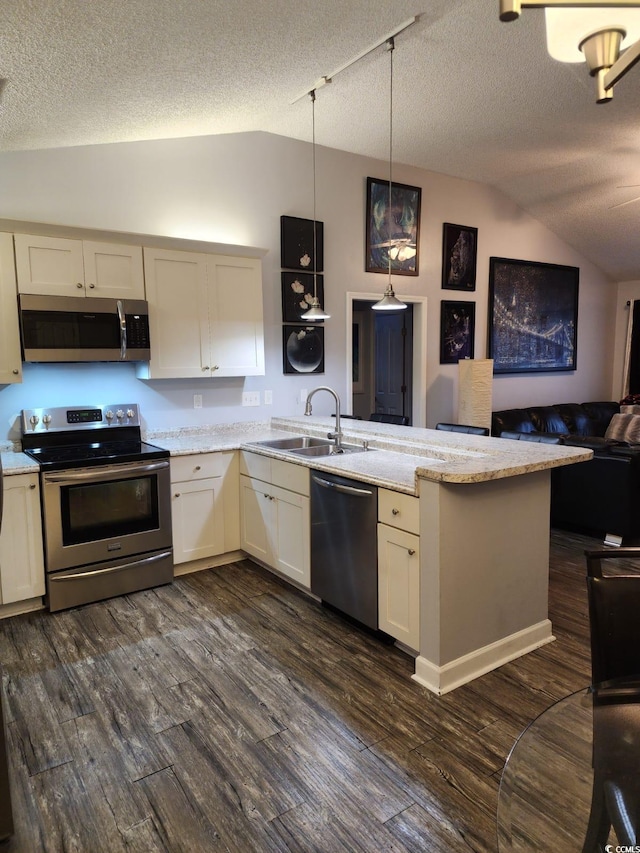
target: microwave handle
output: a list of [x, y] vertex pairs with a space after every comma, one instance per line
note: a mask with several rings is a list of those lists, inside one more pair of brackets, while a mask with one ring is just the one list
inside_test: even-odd
[[117, 307], [120, 329], [120, 360], [126, 360], [127, 343], [127, 336], [126, 317], [123, 305], [122, 300], [117, 300]]

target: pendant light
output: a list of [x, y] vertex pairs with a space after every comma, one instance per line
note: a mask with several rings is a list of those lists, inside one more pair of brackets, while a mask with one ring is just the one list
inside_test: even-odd
[[316, 154], [315, 131], [315, 104], [316, 94], [314, 89], [309, 93], [312, 105], [312, 132], [313, 186], [313, 262], [314, 266], [313, 273], [313, 296], [310, 301], [310, 308], [301, 315], [302, 319], [315, 321], [329, 319], [330, 315], [321, 307], [320, 302], [317, 296], [317, 234], [316, 211]]
[[393, 52], [395, 48], [394, 37], [387, 41], [390, 58], [390, 89], [389, 112], [389, 183], [387, 216], [388, 230], [388, 246], [387, 250], [388, 264], [388, 283], [387, 288], [382, 299], [372, 305], [372, 310], [383, 311], [393, 311], [406, 309], [407, 305], [399, 300], [395, 295], [392, 284], [391, 276], [392, 258], [391, 252], [392, 248], [392, 165], [393, 143]]

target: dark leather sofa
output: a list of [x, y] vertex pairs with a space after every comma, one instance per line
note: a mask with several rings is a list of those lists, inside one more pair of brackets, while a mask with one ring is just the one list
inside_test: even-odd
[[492, 414], [492, 436], [517, 437], [521, 440], [546, 441], [573, 446], [587, 447], [595, 451], [592, 461], [551, 469], [551, 525], [558, 528], [578, 531], [601, 537], [614, 536], [624, 544], [640, 544], [640, 446], [607, 439], [605, 435], [612, 417], [620, 411], [619, 403], [609, 401], [576, 404], [570, 403], [497, 411]]

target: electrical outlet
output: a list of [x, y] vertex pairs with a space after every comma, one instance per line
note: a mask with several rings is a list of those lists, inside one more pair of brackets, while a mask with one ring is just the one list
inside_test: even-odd
[[194, 394], [193, 399], [193, 405], [194, 409], [197, 409], [202, 408], [202, 395], [200, 394]]
[[273, 398], [272, 391], [270, 390], [265, 390], [264, 393], [264, 404], [267, 405], [271, 405], [273, 402]]
[[260, 394], [259, 390], [254, 392], [243, 392], [242, 397], [242, 406], [260, 406]]

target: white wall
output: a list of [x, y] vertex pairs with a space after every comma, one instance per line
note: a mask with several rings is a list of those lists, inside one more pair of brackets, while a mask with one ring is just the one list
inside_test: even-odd
[[[0, 154], [0, 217], [258, 246], [269, 250], [264, 260], [266, 376], [234, 380], [211, 379], [140, 382], [130, 366], [26, 366], [23, 385], [5, 388], [0, 395], [0, 423], [9, 423], [20, 408], [121, 398], [139, 402], [149, 426], [259, 419], [301, 412], [300, 392], [319, 384], [330, 384], [344, 397], [347, 359], [345, 341], [346, 291], [384, 291], [385, 276], [364, 272], [364, 217], [366, 176], [386, 178], [389, 164], [321, 146], [317, 152], [317, 217], [325, 222], [325, 306], [333, 316], [325, 325], [325, 375], [283, 376], [280, 275], [280, 215], [312, 216], [311, 145], [264, 132]], [[422, 207], [419, 276], [395, 276], [394, 284], [397, 294], [428, 296], [428, 385], [426, 405], [428, 425], [456, 418], [457, 366], [439, 364], [440, 300], [472, 299], [476, 301], [476, 357], [485, 358], [489, 259], [492, 255], [580, 266], [578, 369], [572, 373], [521, 375], [495, 378], [493, 408], [611, 397], [616, 290], [595, 267], [493, 188], [394, 163], [394, 180], [422, 187]], [[478, 227], [478, 264], [476, 292], [469, 294], [440, 289], [443, 221]], [[242, 389], [273, 391], [273, 406], [240, 407]], [[330, 411], [329, 395], [313, 404], [319, 415]], [[193, 392], [203, 394], [203, 409], [193, 410]]]
[[629, 281], [618, 284], [615, 308], [615, 338], [612, 381], [613, 395], [614, 399], [620, 399], [626, 394], [623, 385], [624, 354], [626, 346], [630, 306], [626, 303], [632, 300], [640, 298], [640, 281]]

